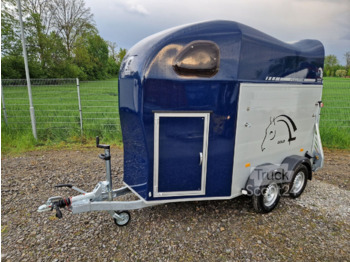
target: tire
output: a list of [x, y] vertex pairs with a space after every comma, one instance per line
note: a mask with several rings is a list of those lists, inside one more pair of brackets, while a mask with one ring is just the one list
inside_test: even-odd
[[302, 164], [301, 164], [295, 169], [292, 180], [290, 184], [289, 196], [292, 198], [298, 198], [303, 192], [307, 184], [307, 181], [309, 176], [309, 172], [306, 166]]
[[120, 227], [125, 226], [130, 222], [131, 215], [130, 214], [128, 211], [123, 211], [119, 212], [114, 212], [116, 213], [122, 218], [120, 219], [114, 218], [114, 221], [116, 225]]
[[260, 191], [261, 193], [257, 195], [254, 194], [252, 197], [253, 206], [256, 212], [261, 213], [268, 213], [272, 211], [278, 204], [281, 196], [281, 189], [280, 185], [275, 182], [271, 182], [270, 184], [262, 187]]

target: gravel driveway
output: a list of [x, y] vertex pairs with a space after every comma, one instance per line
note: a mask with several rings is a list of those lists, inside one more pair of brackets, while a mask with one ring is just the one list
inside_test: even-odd
[[[278, 207], [273, 212], [263, 215], [255, 213], [248, 197], [241, 197], [228, 201], [212, 201], [176, 203], [147, 208], [131, 212], [132, 220], [128, 226], [120, 228], [116, 226], [110, 216], [104, 212], [99, 212], [76, 215], [63, 211], [63, 219], [57, 220], [54, 213], [36, 213], [37, 207], [45, 202], [48, 197], [56, 195], [68, 196], [75, 193], [67, 189], [54, 189], [53, 185], [60, 183], [71, 183], [87, 191], [91, 191], [97, 182], [105, 179], [104, 163], [96, 156], [102, 150], [88, 149], [81, 151], [40, 151], [28, 153], [20, 157], [2, 157], [1, 194], [1, 226], [2, 238], [1, 243], [2, 261], [350, 261], [350, 151], [326, 151], [326, 164], [323, 170], [314, 175], [314, 179], [310, 182], [301, 198], [294, 200], [283, 196]], [[114, 187], [121, 186], [122, 172], [122, 151], [114, 149], [112, 153], [112, 170], [114, 177]]]

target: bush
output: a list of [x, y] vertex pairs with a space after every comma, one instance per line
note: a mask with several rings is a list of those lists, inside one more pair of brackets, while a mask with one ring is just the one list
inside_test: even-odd
[[[1, 75], [2, 79], [25, 79], [26, 77], [24, 63], [24, 58], [21, 56], [8, 55], [10, 56], [5, 56], [1, 58]], [[31, 78], [41, 78], [46, 77], [43, 71], [42, 70], [39, 62], [35, 61], [30, 57], [29, 56], [28, 63], [30, 75]]]
[[25, 78], [24, 71], [24, 66], [23, 57], [11, 56], [6, 56], [1, 58], [1, 75], [2, 79], [16, 79]]
[[347, 73], [346, 70], [340, 69], [336, 71], [335, 74], [337, 77], [345, 77]]

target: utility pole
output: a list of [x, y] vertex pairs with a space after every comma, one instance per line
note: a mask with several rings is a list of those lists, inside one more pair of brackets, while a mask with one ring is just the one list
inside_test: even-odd
[[76, 80], [77, 89], [78, 99], [79, 110], [80, 118], [80, 123], [81, 133], [81, 137], [83, 134], [83, 125], [82, 110], [81, 104], [80, 89], [79, 79], [77, 77]]
[[6, 110], [4, 96], [3, 91], [3, 87], [1, 82], [1, 96], [2, 100], [3, 112], [4, 116], [5, 124], [8, 125], [7, 115]]
[[17, 0], [18, 10], [19, 14], [19, 18], [21, 30], [21, 36], [22, 40], [23, 52], [25, 66], [26, 78], [27, 82], [28, 92], [30, 107], [30, 112], [32, 128], [33, 135], [36, 140], [37, 140], [36, 124], [34, 108], [32, 98], [31, 84], [30, 79], [28, 63], [26, 47], [23, 24], [22, 17], [21, 3], [20, 0]]

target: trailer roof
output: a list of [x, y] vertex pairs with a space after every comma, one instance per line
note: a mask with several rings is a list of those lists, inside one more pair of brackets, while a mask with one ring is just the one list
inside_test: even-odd
[[185, 25], [166, 30], [146, 38], [134, 46], [129, 52], [130, 55], [137, 55], [141, 61], [145, 62], [144, 66], [150, 65], [153, 59], [161, 49], [168, 45], [174, 44], [181, 44], [184, 46], [192, 41], [199, 40], [210, 40], [216, 43], [220, 46], [221, 54], [221, 65], [220, 72], [213, 78], [227, 78], [245, 81], [267, 81], [310, 82], [321, 82], [324, 59], [324, 47], [320, 41], [307, 39], [292, 43], [286, 43], [253, 28], [236, 22], [218, 20]]

